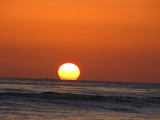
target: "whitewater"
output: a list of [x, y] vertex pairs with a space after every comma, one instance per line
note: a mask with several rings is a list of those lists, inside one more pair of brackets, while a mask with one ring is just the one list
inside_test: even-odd
[[160, 120], [160, 84], [156, 83], [139, 83], [115, 82], [93, 81], [82, 80], [72, 81], [67, 81], [48, 79], [39, 79], [17, 78], [0, 78], [0, 120]]

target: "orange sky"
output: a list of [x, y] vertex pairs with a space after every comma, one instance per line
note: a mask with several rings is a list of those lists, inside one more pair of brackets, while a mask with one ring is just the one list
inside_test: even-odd
[[160, 0], [1, 0], [0, 3], [0, 77], [20, 77], [49, 78], [58, 78], [57, 71], [60, 65], [65, 62], [72, 62], [80, 66], [81, 74], [79, 79], [90, 80], [112, 81], [145, 82], [160, 82], [160, 6]]

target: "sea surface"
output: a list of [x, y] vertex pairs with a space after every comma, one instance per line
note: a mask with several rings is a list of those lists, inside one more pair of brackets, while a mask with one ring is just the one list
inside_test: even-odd
[[49, 79], [32, 79], [4, 78], [0, 78], [0, 120], [160, 120], [160, 84], [142, 83], [109, 82], [91, 81], [65, 81]]

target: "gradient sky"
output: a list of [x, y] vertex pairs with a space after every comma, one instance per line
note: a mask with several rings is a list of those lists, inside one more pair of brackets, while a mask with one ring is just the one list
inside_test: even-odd
[[22, 77], [45, 78], [58, 78], [57, 70], [59, 66], [65, 62], [72, 62], [78, 65], [81, 71], [81, 75], [79, 79], [90, 80], [132, 82], [160, 82], [160, 6], [160, 0], [1, 0], [0, 3], [0, 77]]

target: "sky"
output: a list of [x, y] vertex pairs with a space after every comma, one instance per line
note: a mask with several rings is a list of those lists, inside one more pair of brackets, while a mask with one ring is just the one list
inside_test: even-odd
[[57, 72], [60, 65], [66, 62], [72, 62], [79, 66], [81, 73], [79, 80], [89, 80], [121, 82], [149, 82], [160, 83], [160, 6], [160, 0], [1, 0], [0, 3], [0, 77], [46, 78], [57, 79], [59, 78]]

